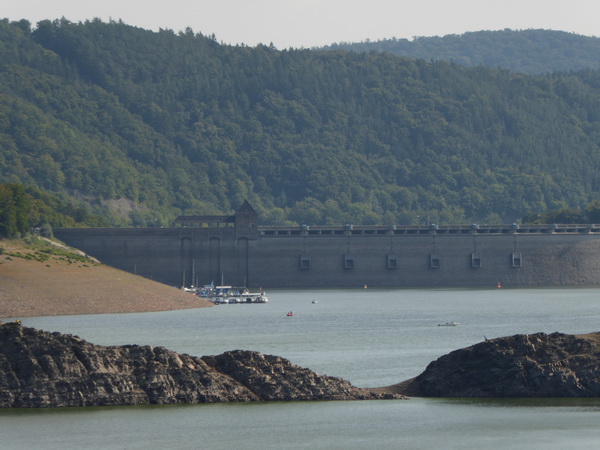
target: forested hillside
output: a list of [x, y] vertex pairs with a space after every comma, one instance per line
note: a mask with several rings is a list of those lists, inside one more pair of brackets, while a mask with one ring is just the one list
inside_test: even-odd
[[24, 186], [20, 184], [7, 183], [9, 184], [0, 184], [0, 238], [15, 238], [22, 237], [31, 232], [31, 228], [38, 228], [38, 233], [48, 237], [52, 237], [52, 227], [110, 226], [109, 221], [103, 217], [92, 215], [88, 206], [84, 203], [77, 205], [69, 198], [64, 195], [60, 197], [50, 194], [32, 186]]
[[0, 183], [24, 183], [89, 205], [91, 214], [102, 213], [115, 225], [166, 225], [179, 213], [229, 213], [247, 198], [258, 211], [263, 223], [347, 224], [512, 222], [529, 214], [570, 207], [580, 209], [599, 197], [600, 72], [589, 70], [566, 75], [527, 76], [487, 67], [468, 68], [447, 62], [425, 62], [382, 53], [300, 50], [220, 45], [215, 39], [192, 32], [148, 31], [120, 23], [43, 21], [33, 30], [27, 22], [0, 21]]
[[449, 61], [466, 66], [479, 66], [498, 67], [525, 74], [546, 74], [556, 72], [570, 72], [585, 69], [600, 69], [600, 38], [584, 36], [560, 31], [530, 29], [517, 31], [507, 29], [499, 31], [485, 31], [471, 32], [460, 35], [452, 35], [429, 37], [415, 37], [411, 40], [396, 38], [356, 43], [345, 43], [333, 44], [323, 48], [330, 50], [374, 51], [383, 52], [414, 58]]

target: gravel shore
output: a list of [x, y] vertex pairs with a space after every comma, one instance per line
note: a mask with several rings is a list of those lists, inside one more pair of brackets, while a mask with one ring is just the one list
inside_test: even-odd
[[5, 251], [0, 256], [0, 318], [9, 318], [66, 315], [148, 312], [198, 308], [213, 306], [210, 302], [176, 288], [90, 261], [89, 263], [70, 261], [54, 256], [45, 261], [31, 260], [10, 255], [17, 251], [22, 255], [33, 253], [7, 241], [0, 241], [0, 245]]

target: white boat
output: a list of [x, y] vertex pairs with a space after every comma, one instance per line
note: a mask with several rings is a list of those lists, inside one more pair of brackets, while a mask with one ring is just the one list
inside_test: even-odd
[[441, 327], [454, 327], [460, 325], [458, 322], [447, 322], [445, 323], [441, 323], [437, 325]]
[[265, 293], [261, 292], [259, 293], [245, 292], [238, 295], [232, 295], [227, 297], [230, 303], [268, 303], [268, 298]]
[[207, 298], [215, 292], [215, 286], [212, 282], [210, 285], [205, 285], [197, 290], [197, 295], [201, 296], [199, 297]]
[[250, 292], [247, 288], [243, 288], [230, 286], [215, 286], [207, 285], [200, 291], [200, 296], [216, 304], [228, 304], [251, 303], [268, 303], [268, 298], [266, 293], [261, 290], [260, 292]]

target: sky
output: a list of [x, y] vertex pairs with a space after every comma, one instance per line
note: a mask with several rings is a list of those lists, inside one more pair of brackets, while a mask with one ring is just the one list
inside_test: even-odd
[[460, 34], [471, 31], [511, 29], [546, 29], [570, 32], [587, 36], [600, 36], [600, 1], [596, 0], [328, 0], [103, 0], [96, 1], [79, 0], [0, 0], [0, 17], [14, 21], [27, 18], [34, 26], [40, 20], [65, 18], [73, 23], [98, 18], [105, 20], [121, 20], [127, 24], [150, 30], [170, 29], [176, 32], [189, 28], [204, 35], [215, 35], [218, 42], [254, 46], [260, 43], [283, 49], [290, 48], [308, 48], [343, 42], [356, 42], [394, 38], [406, 38]]

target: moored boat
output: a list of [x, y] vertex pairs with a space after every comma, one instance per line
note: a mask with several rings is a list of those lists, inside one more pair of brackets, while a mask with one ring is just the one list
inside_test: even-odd
[[268, 303], [268, 298], [265, 292], [263, 292], [261, 288], [260, 292], [250, 292], [246, 287], [220, 286], [207, 285], [200, 291], [199, 295], [216, 304], [228, 304], [251, 303]]
[[440, 327], [454, 327], [460, 325], [458, 322], [445, 322], [447, 323], [441, 323], [437, 325]]

